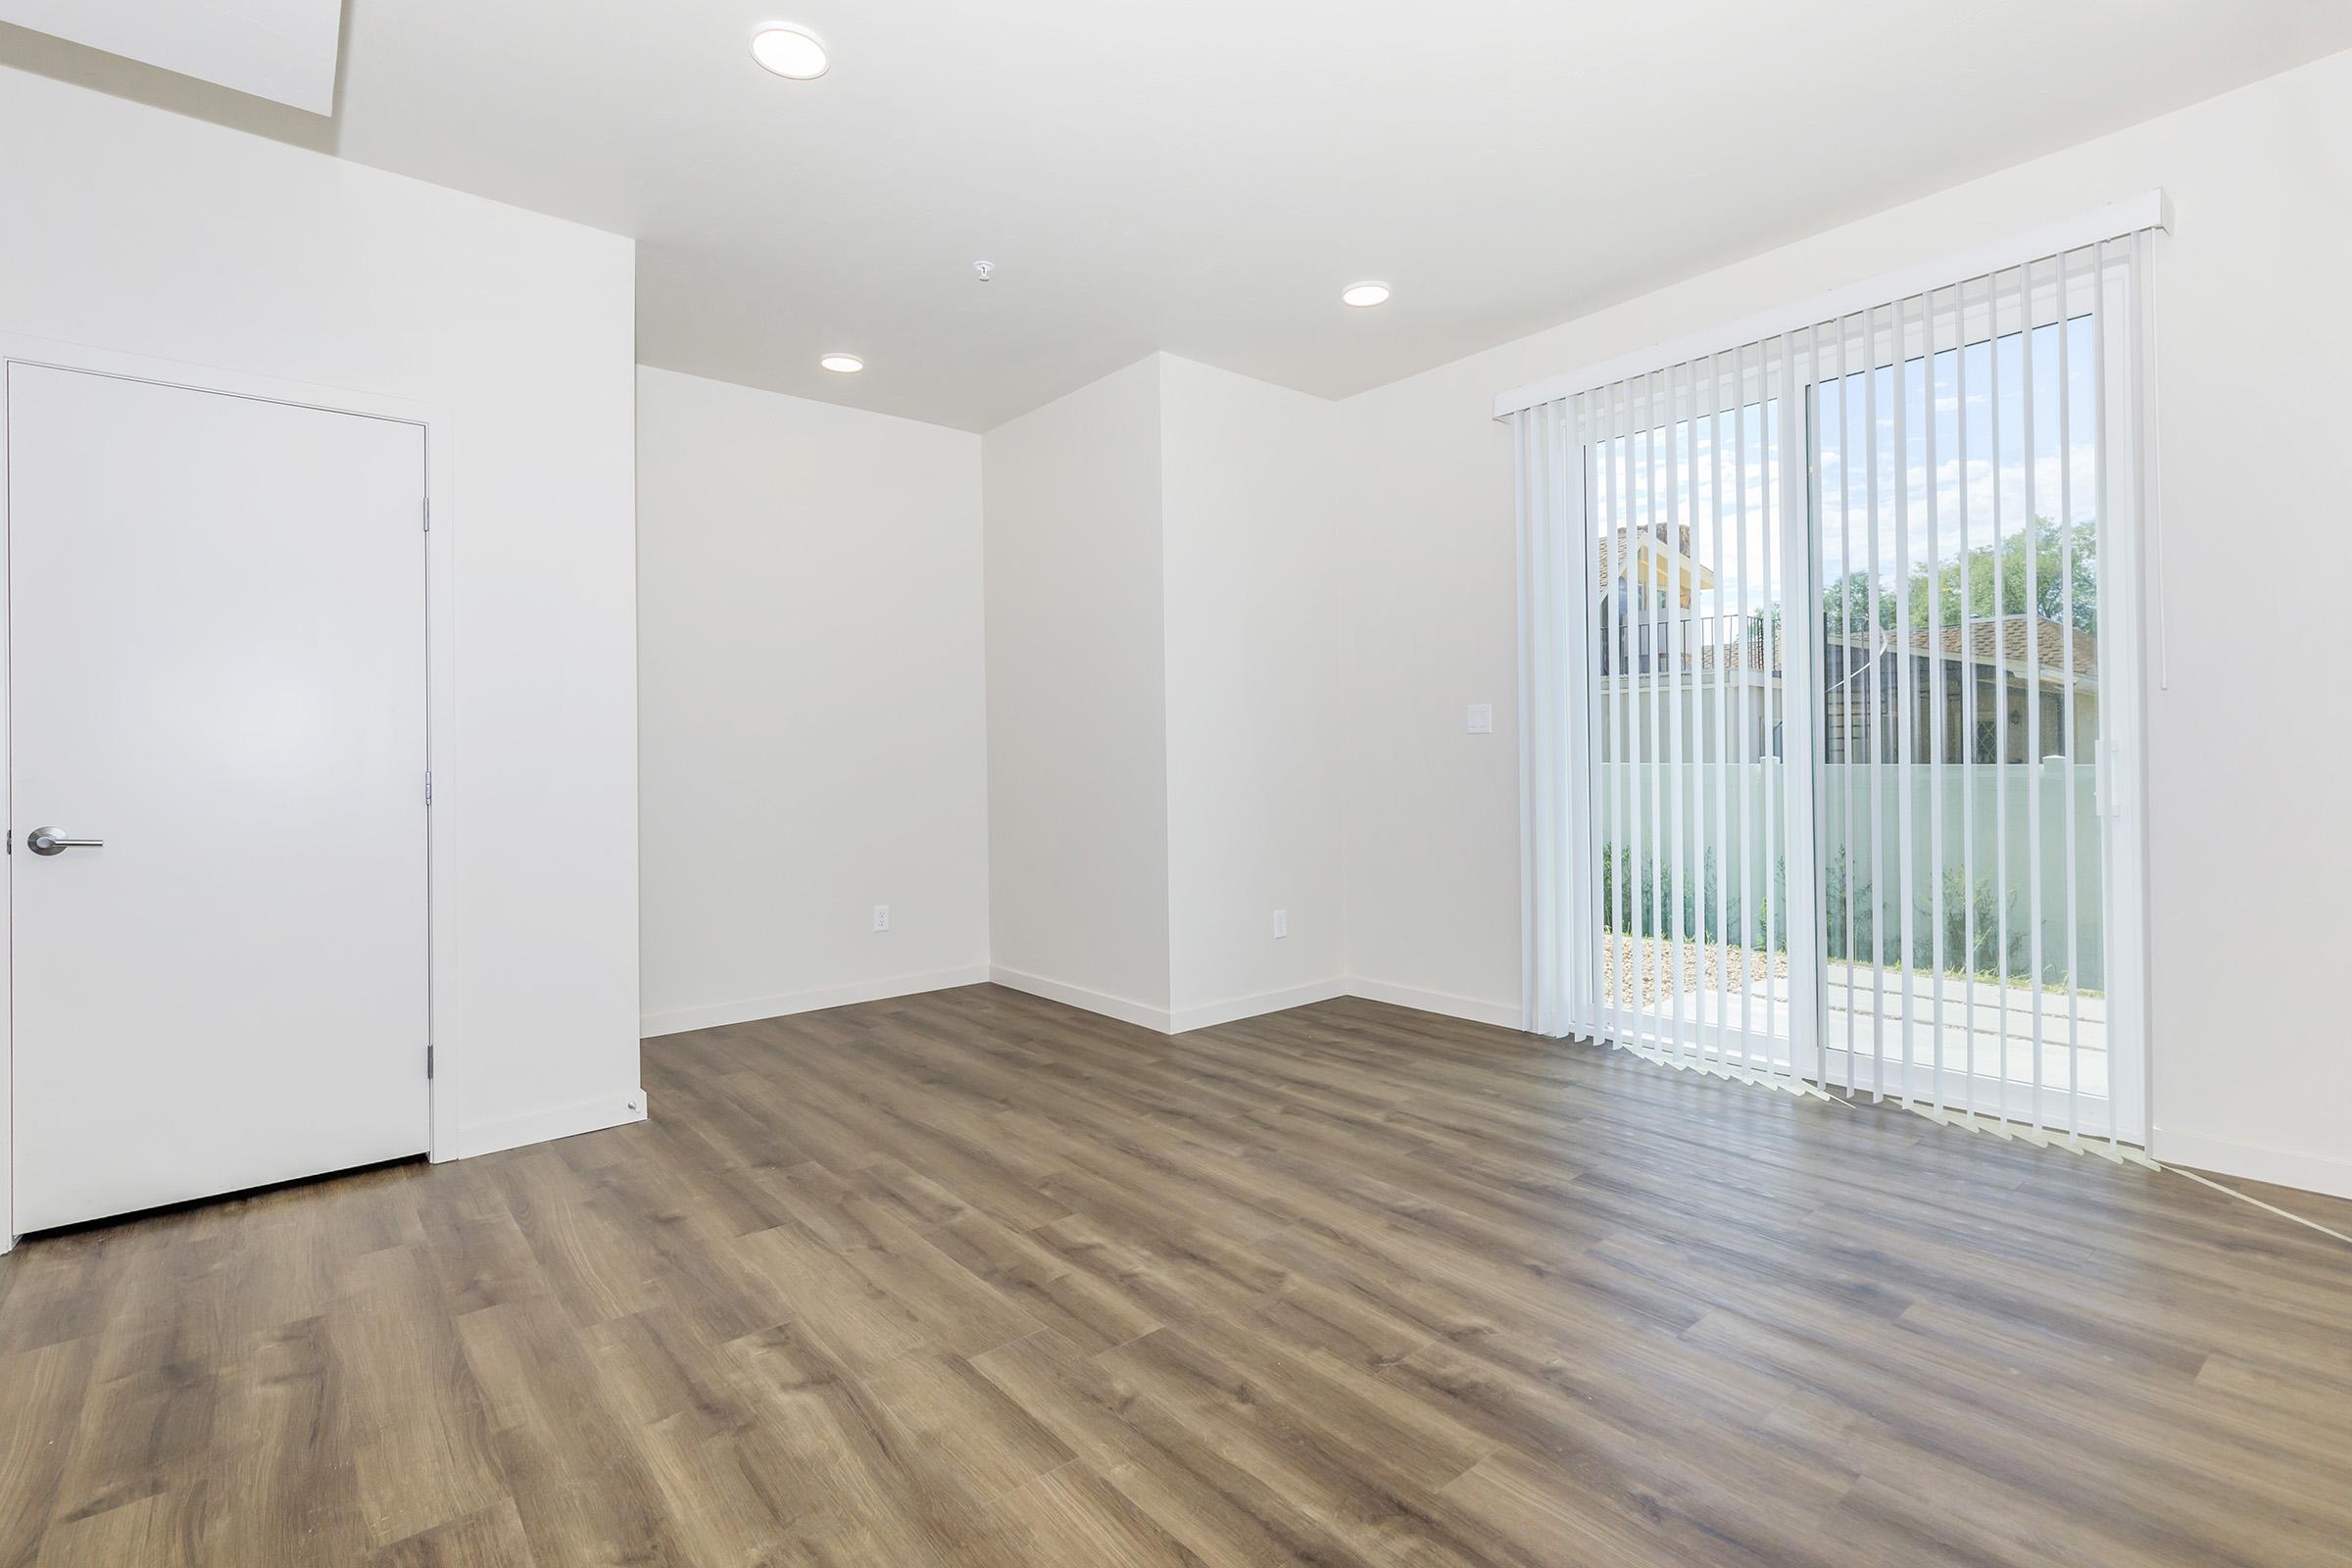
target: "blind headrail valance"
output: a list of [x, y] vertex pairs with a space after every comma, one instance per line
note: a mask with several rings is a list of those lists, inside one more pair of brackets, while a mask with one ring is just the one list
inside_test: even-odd
[[1958, 280], [2014, 268], [2021, 258], [2051, 256], [2153, 228], [2172, 230], [2170, 202], [2160, 189], [2112, 203], [2075, 217], [1879, 276], [1857, 281], [1808, 299], [1668, 341], [1659, 342], [1497, 395], [1494, 415], [1498, 420], [1529, 409], [1738, 345], [1761, 341], [1898, 299], [1940, 289]]

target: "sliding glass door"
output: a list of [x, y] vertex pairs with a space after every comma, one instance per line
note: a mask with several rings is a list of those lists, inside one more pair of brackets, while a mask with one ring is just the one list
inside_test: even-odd
[[1788, 884], [1789, 813], [1806, 801], [1801, 766], [1793, 793], [1787, 763], [1783, 635], [1787, 509], [1782, 492], [1783, 408], [1778, 356], [1745, 349], [1626, 386], [1600, 417], [1586, 468], [1595, 568], [1593, 802], [1597, 819], [1601, 1003], [1615, 1037], [1718, 1064], [1796, 1074], [1813, 1070], [1806, 1033], [1791, 1027]]
[[2116, 850], [2115, 761], [2136, 710], [2132, 596], [2137, 482], [2132, 241], [2093, 245], [1863, 310], [1562, 400], [1556, 418], [1582, 549], [1576, 716], [1582, 743], [1576, 880], [1591, 995], [1578, 1007], [1597, 1036], [1690, 1065], [1905, 1100], [1934, 1109], [2132, 1142], [2142, 1135], [2132, 978], [2137, 858]]
[[2100, 798], [2101, 608], [2110, 581], [2102, 493], [2120, 493], [2102, 424], [2102, 393], [2121, 367], [2095, 251], [2084, 249], [1896, 303], [1817, 328], [1810, 349], [1808, 422], [1821, 679], [1817, 703], [1824, 1071], [1847, 1086], [2038, 1126], [2136, 1135], [2136, 1114], [2119, 1112], [2108, 1004], [2107, 820]]

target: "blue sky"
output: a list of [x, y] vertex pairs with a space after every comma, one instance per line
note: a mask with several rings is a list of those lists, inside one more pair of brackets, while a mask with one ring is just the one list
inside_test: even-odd
[[[1912, 565], [1992, 543], [1997, 529], [2014, 536], [2032, 514], [2090, 521], [2097, 512], [2095, 337], [2092, 318], [2086, 315], [2034, 327], [2031, 345], [2034, 414], [2031, 485], [2026, 435], [2027, 337], [2022, 331], [1908, 360], [1902, 368], [1902, 460], [1898, 466], [1896, 371], [1891, 364], [1823, 382], [1820, 468], [1824, 520], [1823, 580], [1869, 566], [1872, 530], [1868, 503], [1872, 415], [1879, 483], [1878, 576], [1894, 581], [1899, 530]], [[1743, 587], [1751, 610], [1777, 587], [1776, 532], [1765, 523], [1779, 478], [1779, 402], [1775, 399], [1697, 420], [1603, 443], [1609, 471], [1595, 476], [1596, 535], [1632, 520], [1641, 527], [1667, 514], [1691, 528], [1694, 555], [1717, 569], [1726, 613], [1738, 613]], [[1755, 352], [1743, 364], [1748, 387], [1760, 379]], [[1715, 520], [1718, 462], [1724, 517], [1719, 540]], [[1727, 355], [1715, 368], [1728, 383], [1735, 364]], [[1931, 374], [1935, 466], [1929, 466]], [[1619, 414], [1640, 422], [1620, 393]], [[1696, 377], [1704, 390], [1708, 371], [1702, 362]]]

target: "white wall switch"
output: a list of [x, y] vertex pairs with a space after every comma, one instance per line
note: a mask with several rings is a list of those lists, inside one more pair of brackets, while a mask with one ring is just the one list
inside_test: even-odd
[[1288, 931], [1287, 910], [1278, 909], [1273, 912], [1273, 936], [1278, 939], [1287, 937]]
[[1467, 707], [1465, 732], [1475, 734], [1493, 733], [1493, 707], [1488, 704], [1474, 704]]
[[873, 906], [871, 930], [878, 933], [890, 931], [891, 926], [891, 915], [890, 906], [886, 904]]

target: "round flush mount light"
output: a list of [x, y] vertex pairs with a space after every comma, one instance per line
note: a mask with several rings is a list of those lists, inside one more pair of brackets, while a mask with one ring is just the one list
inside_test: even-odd
[[824, 370], [846, 374], [860, 372], [864, 368], [863, 361], [858, 356], [843, 353], [831, 353], [821, 356], [818, 363]]
[[1391, 296], [1391, 287], [1383, 281], [1362, 281], [1350, 285], [1344, 289], [1341, 298], [1346, 305], [1355, 308], [1371, 308], [1385, 303]]
[[782, 24], [769, 24], [756, 32], [751, 41], [751, 50], [757, 62], [772, 74], [794, 80], [808, 80], [824, 75], [830, 63], [825, 48], [815, 37], [798, 28]]

